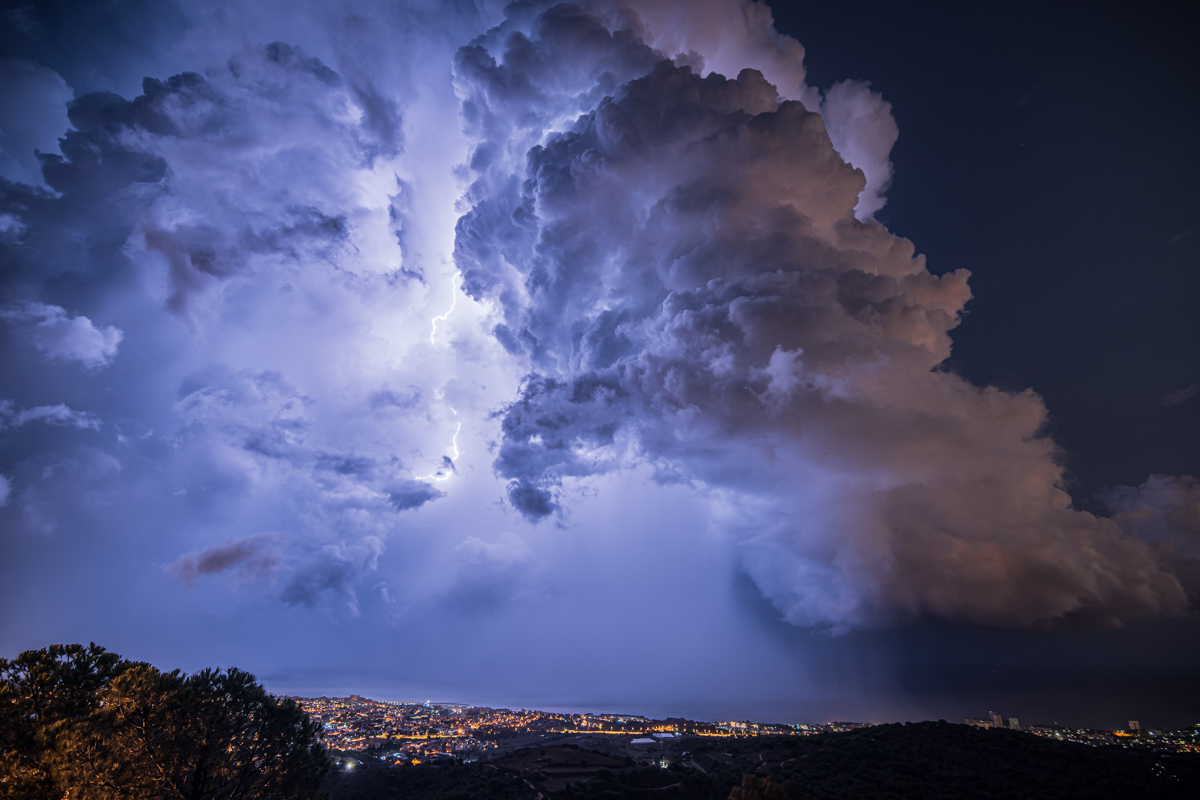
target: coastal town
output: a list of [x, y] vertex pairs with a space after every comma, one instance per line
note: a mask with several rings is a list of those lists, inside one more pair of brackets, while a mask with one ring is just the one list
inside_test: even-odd
[[[335, 751], [349, 753], [370, 750], [375, 758], [391, 764], [417, 764], [436, 761], [472, 762], [492, 752], [552, 741], [580, 741], [594, 737], [627, 747], [631, 753], [649, 752], [675, 739], [687, 737], [711, 737], [804, 736], [869, 727], [871, 723], [843, 722], [795, 725], [744, 721], [703, 722], [680, 718], [658, 720], [634, 714], [581, 714], [482, 707], [450, 703], [385, 702], [354, 695], [340, 698], [294, 698], [320, 726], [326, 746]], [[969, 726], [1010, 728], [1047, 738], [1090, 745], [1147, 748], [1173, 752], [1200, 752], [1200, 725], [1176, 731], [1142, 730], [1138, 722], [1131, 722], [1128, 730], [1102, 730], [1046, 725], [1021, 726], [1019, 720], [992, 713], [986, 718], [964, 720]]]
[[452, 758], [470, 761], [492, 749], [573, 735], [594, 735], [626, 739], [635, 746], [686, 736], [753, 736], [773, 734], [801, 734], [852, 729], [863, 724], [834, 722], [826, 725], [787, 725], [732, 721], [712, 723], [680, 719], [655, 720], [640, 715], [618, 714], [576, 714], [470, 706], [450, 703], [410, 703], [377, 701], [354, 695], [342, 698], [293, 698], [320, 724], [326, 745], [333, 750], [351, 752], [373, 748], [392, 754], [385, 759], [410, 763]]

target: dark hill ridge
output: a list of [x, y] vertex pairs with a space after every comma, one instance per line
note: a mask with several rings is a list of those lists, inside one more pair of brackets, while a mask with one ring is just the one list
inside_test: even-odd
[[736, 739], [689, 737], [634, 749], [621, 738], [576, 737], [511, 751], [476, 764], [372, 767], [331, 775], [327, 783], [333, 800], [483, 800], [487, 798], [566, 798], [666, 800], [838, 800], [842, 798], [984, 798], [1034, 800], [1121, 798], [1200, 798], [1200, 754], [1177, 755], [1058, 742], [1015, 731], [930, 722], [876, 726], [848, 732], [802, 737], [779, 736]]

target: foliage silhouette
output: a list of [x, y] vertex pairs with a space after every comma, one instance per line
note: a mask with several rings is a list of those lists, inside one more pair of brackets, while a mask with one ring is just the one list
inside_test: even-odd
[[148, 664], [128, 662], [93, 645], [57, 645], [23, 653], [11, 662], [0, 658], [0, 750], [0, 797], [40, 800], [110, 800], [268, 800], [275, 798], [314, 798], [329, 764], [316, 726], [293, 700], [277, 701], [250, 674], [236, 669], [208, 669], [189, 675], [161, 672]]

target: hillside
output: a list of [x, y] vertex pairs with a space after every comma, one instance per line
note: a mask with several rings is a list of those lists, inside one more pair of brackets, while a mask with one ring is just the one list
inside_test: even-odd
[[877, 726], [849, 732], [805, 737], [761, 737], [746, 739], [683, 738], [654, 745], [633, 746], [622, 739], [576, 736], [502, 753], [476, 764], [373, 767], [368, 757], [359, 768], [332, 773], [327, 784], [333, 800], [481, 800], [485, 798], [565, 798], [684, 800], [837, 800], [841, 798], [979, 798], [1045, 800], [1121, 797], [1158, 798], [1200, 798], [1200, 755], [1178, 755], [1061, 743], [1018, 732], [932, 722]]

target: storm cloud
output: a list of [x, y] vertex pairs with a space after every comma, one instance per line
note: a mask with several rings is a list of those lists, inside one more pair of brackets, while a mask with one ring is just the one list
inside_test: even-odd
[[64, 308], [37, 303], [27, 303], [0, 312], [0, 318], [17, 328], [46, 358], [68, 361], [76, 361], [87, 367], [95, 369], [107, 366], [115, 356], [123, 333], [112, 325], [98, 330], [86, 316], [68, 317]]
[[[8, 382], [0, 407], [0, 427], [28, 429], [31, 422], [96, 432], [99, 440], [12, 440], [4, 471], [15, 514], [41, 496], [39, 475], [81, 447], [100, 449], [119, 466], [120, 478], [102, 490], [84, 482], [67, 491], [58, 510], [41, 503], [38, 526], [60, 529], [50, 518], [67, 516], [82, 492], [120, 505], [143, 491], [175, 498], [176, 509], [149, 523], [171, 531], [191, 553], [174, 562], [170, 572], [185, 583], [236, 566], [248, 581], [272, 575], [284, 550], [291, 559], [280, 568], [295, 573], [281, 599], [312, 604], [323, 593], [353, 608], [353, 585], [375, 562], [346, 553], [378, 553], [400, 516], [444, 495], [425, 476], [436, 474], [453, 433], [449, 409], [431, 405], [442, 377], [404, 352], [428, 337], [429, 314], [417, 311], [431, 292], [427, 279], [447, 270], [427, 249], [432, 233], [412, 230], [412, 174], [395, 161], [403, 147], [394, 97], [384, 97], [365, 79], [344, 77], [297, 46], [276, 42], [246, 47], [205, 70], [143, 81], [143, 94], [129, 101], [111, 92], [86, 93], [70, 102], [59, 152], [38, 155], [47, 187], [4, 183], [6, 301], [0, 320], [7, 328], [8, 375], [22, 372], [26, 380]], [[414, 374], [393, 368], [397, 358], [408, 362]], [[408, 397], [405, 403], [379, 403], [384, 396]], [[276, 544], [263, 556], [267, 532]]]
[[[509, 500], [532, 521], [561, 511], [562, 483], [645, 459], [664, 480], [694, 481], [711, 491], [716, 512], [741, 544], [745, 567], [786, 618], [796, 624], [841, 626], [927, 617], [996, 625], [1043, 625], [1077, 614], [1107, 620], [1182, 611], [1188, 603], [1179, 582], [1154, 551], [1107, 520], [1071, 508], [1057, 447], [1043, 434], [1047, 411], [1037, 395], [974, 386], [939, 366], [951, 355], [951, 332], [970, 297], [965, 269], [934, 275], [911, 243], [854, 214], [868, 181], [834, 147], [829, 128], [854, 124], [851, 111], [825, 118], [796, 101], [782, 100], [759, 71], [744, 69], [733, 79], [662, 59], [644, 75], [617, 87], [563, 131], [545, 137], [508, 181], [485, 170], [475, 188], [485, 195], [459, 223], [458, 253], [467, 292], [502, 309], [496, 336], [533, 368], [505, 416], [497, 469], [509, 482]], [[513, 32], [483, 70], [472, 50], [459, 63], [474, 107], [515, 112], [483, 125], [479, 151], [499, 146], [486, 132], [517, 129], [549, 116], [505, 101], [516, 84], [527, 98], [551, 98], [563, 79], [555, 60], [611, 77], [613, 61], [640, 72], [646, 54], [630, 44], [632, 32], [595, 33], [598, 24], [579, 10], [559, 8], [536, 19], [529, 37]], [[855, 105], [856, 87], [840, 85], [830, 91], [844, 109]], [[862, 145], [886, 156], [895, 135]], [[862, 114], [886, 114], [886, 106], [861, 102]], [[585, 51], [575, 43], [584, 31], [596, 45]]]
[[[126, 92], [123, 60], [106, 87], [72, 88], [49, 66], [4, 61], [0, 83], [6, 97], [38, 97], [26, 127], [4, 128], [0, 166], [0, 519], [7, 565], [0, 603], [62, 585], [43, 614], [76, 631], [67, 601], [142, 612], [167, 631], [218, 619], [266, 620], [284, 630], [344, 625], [364, 642], [404, 642], [409, 673], [423, 679], [450, 668], [419, 653], [455, 653], [465, 683], [483, 659], [514, 680], [634, 683], [650, 697], [660, 679], [626, 674], [623, 650], [589, 651], [594, 642], [633, 641], [713, 673], [752, 661], [772, 687], [794, 682], [781, 639], [745, 622], [766, 610], [793, 628], [833, 634], [917, 622], [1032, 629], [1183, 613], [1199, 588], [1195, 479], [1162, 475], [1103, 495], [1104, 516], [1074, 505], [1063, 451], [1049, 433], [1050, 413], [1038, 393], [971, 384], [951, 367], [952, 337], [972, 298], [967, 264], [935, 264], [873, 217], [886, 206], [898, 129], [890, 102], [864, 80], [810, 86], [800, 43], [775, 31], [766, 6], [744, 0], [495, 4], [363, 3], [179, 4], [177, 40], [145, 57], [157, 72]], [[9, 611], [14, 640], [41, 634], [39, 617]], [[753, 656], [709, 652], [710, 625]]]

